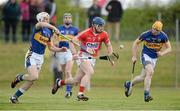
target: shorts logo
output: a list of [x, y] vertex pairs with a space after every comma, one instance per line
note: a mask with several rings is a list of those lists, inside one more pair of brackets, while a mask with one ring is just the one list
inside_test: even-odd
[[87, 41], [86, 46], [93, 49], [97, 49], [99, 45], [99, 43], [97, 42], [91, 43], [93, 42], [88, 42]]

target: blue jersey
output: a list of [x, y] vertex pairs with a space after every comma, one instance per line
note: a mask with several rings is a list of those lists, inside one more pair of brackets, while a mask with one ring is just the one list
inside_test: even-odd
[[31, 39], [31, 48], [30, 50], [38, 54], [44, 54], [47, 43], [51, 41], [51, 38], [53, 34], [51, 30], [47, 28], [42, 28], [38, 29], [34, 28], [33, 31], [33, 33]]
[[162, 31], [157, 35], [153, 35], [151, 30], [147, 31], [141, 34], [140, 38], [138, 39], [144, 42], [144, 44], [143, 48], [142, 53], [146, 54], [152, 58], [157, 58], [157, 53], [155, 52], [160, 51], [164, 44], [165, 43], [169, 40], [168, 39], [167, 35], [163, 32]]
[[[61, 34], [62, 34], [72, 39], [72, 38], [78, 34], [79, 30], [77, 27], [71, 26], [67, 28], [63, 25], [62, 26], [58, 26], [58, 28]], [[69, 44], [67, 40], [62, 38], [63, 39], [59, 42], [59, 46], [60, 48], [63, 47], [69, 48]]]

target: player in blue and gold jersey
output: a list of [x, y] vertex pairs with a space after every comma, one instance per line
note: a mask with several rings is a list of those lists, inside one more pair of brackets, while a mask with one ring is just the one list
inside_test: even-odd
[[[68, 49], [67, 52], [59, 52], [55, 54], [57, 55], [55, 55], [57, 59], [59, 64], [60, 64], [60, 68], [65, 75], [65, 78], [68, 79], [72, 79], [72, 73], [71, 75], [73, 64], [73, 62], [72, 53], [71, 53], [69, 44], [70, 44], [67, 40], [62, 37], [58, 45], [61, 49], [61, 47], [66, 47]], [[63, 23], [65, 24], [58, 26], [58, 28], [61, 34], [65, 35], [66, 36], [67, 36], [72, 39], [72, 38], [78, 34], [79, 30], [78, 28], [72, 25], [72, 17], [71, 13], [64, 13], [63, 18]], [[70, 85], [66, 85], [66, 92], [65, 97], [68, 98], [72, 96], [72, 86]], [[63, 77], [59, 78], [62, 79], [62, 78]]]
[[[132, 58], [132, 62], [135, 63], [137, 60], [137, 50], [138, 46], [142, 41], [144, 44], [141, 55], [141, 59], [143, 66], [143, 70], [142, 68], [141, 74], [133, 78], [132, 81], [126, 81], [124, 85], [125, 89], [125, 94], [127, 97], [131, 95], [132, 91], [132, 86], [133, 86], [138, 83], [144, 81], [144, 101], [147, 102], [151, 101], [153, 99], [150, 94], [150, 90], [152, 75], [153, 77], [154, 70], [156, 63], [158, 57], [163, 56], [168, 53], [171, 52], [171, 45], [166, 34], [162, 31], [163, 25], [161, 21], [157, 21], [152, 25], [152, 29], [145, 32], [140, 35], [134, 42], [132, 48], [132, 54], [133, 54]], [[163, 51], [162, 49], [163, 47]]]
[[29, 74], [18, 74], [12, 82], [11, 85], [12, 88], [16, 88], [15, 87], [19, 82], [24, 81], [25, 81], [24, 83], [16, 92], [10, 99], [12, 103], [16, 103], [18, 102], [18, 98], [23, 95], [23, 93], [29, 89], [33, 84], [33, 82], [37, 80], [39, 77], [39, 73], [44, 60], [44, 54], [46, 46], [48, 46], [48, 48], [50, 51], [57, 52], [62, 52], [67, 51], [67, 48], [63, 47], [59, 48], [53, 45], [53, 44], [51, 41], [51, 37], [54, 37], [52, 30], [54, 30], [56, 34], [58, 34], [60, 33], [58, 29], [52, 25], [49, 24], [49, 14], [45, 12], [42, 12], [36, 15], [37, 19], [38, 22], [33, 30], [33, 32], [31, 40], [31, 44], [30, 48], [26, 54], [25, 59], [25, 68], [27, 69], [28, 73]]

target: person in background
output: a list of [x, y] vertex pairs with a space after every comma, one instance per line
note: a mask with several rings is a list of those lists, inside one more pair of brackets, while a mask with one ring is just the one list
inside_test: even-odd
[[89, 27], [91, 27], [93, 18], [96, 17], [101, 17], [101, 8], [98, 4], [98, 0], [93, 0], [93, 5], [88, 9], [87, 13], [89, 25]]
[[22, 0], [20, 4], [21, 13], [21, 17], [22, 25], [21, 23], [22, 27], [22, 41], [24, 42], [28, 42], [30, 38], [30, 30], [31, 32], [30, 25], [30, 17], [29, 4], [29, 0]]
[[37, 22], [36, 17], [36, 15], [40, 12], [41, 12], [39, 8], [37, 0], [30, 0], [29, 10], [30, 14], [30, 25], [32, 30], [33, 28]]
[[50, 24], [55, 25], [56, 25], [56, 9], [57, 11], [56, 2], [55, 4], [54, 0], [48, 0], [46, 4], [45, 5], [45, 11], [50, 14]]
[[18, 20], [19, 22], [21, 12], [20, 11], [20, 7], [17, 1], [15, 0], [9, 0], [5, 6], [3, 7], [2, 14], [3, 19], [4, 23], [4, 28], [5, 38], [5, 42], [8, 43], [9, 41], [9, 37], [10, 29], [12, 29], [12, 39], [13, 43], [17, 43], [17, 40], [16, 35]]
[[[114, 37], [112, 38], [117, 42], [119, 41], [120, 33], [120, 22], [122, 17], [123, 11], [122, 6], [120, 1], [116, 0], [112, 0], [107, 4], [106, 9], [108, 13], [107, 22], [108, 20], [108, 32], [110, 33], [110, 37]], [[112, 31], [112, 29], [115, 29], [115, 32]]]

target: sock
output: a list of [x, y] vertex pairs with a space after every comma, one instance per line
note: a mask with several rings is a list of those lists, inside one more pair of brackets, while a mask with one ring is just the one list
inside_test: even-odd
[[144, 97], [146, 97], [150, 95], [150, 92], [146, 90], [144, 92]]
[[19, 88], [14, 95], [14, 97], [18, 98], [19, 96], [20, 98], [21, 94], [22, 96], [25, 91], [24, 89], [20, 88]]
[[18, 79], [21, 81], [25, 80], [24, 79], [23, 75], [19, 75]]
[[[128, 87], [129, 88], [131, 84], [131, 81], [128, 81], [126, 85], [126, 87]], [[132, 85], [133, 87], [133, 84]]]
[[80, 86], [79, 88], [79, 92], [78, 95], [83, 94], [85, 90], [85, 87], [84, 86]]
[[72, 85], [66, 85], [66, 92], [71, 92], [72, 88]]
[[61, 86], [65, 85], [65, 81], [63, 80], [59, 80], [58, 85]]

